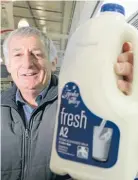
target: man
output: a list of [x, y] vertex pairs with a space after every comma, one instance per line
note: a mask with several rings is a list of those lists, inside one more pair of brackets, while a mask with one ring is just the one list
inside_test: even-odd
[[[63, 177], [54, 175], [50, 172], [49, 166], [52, 142], [55, 120], [57, 105], [57, 89], [58, 81], [56, 77], [50, 73], [55, 70], [56, 63], [56, 59], [51, 62], [49, 61], [50, 55], [48, 38], [46, 42], [44, 35], [39, 30], [29, 27], [18, 29], [12, 32], [4, 43], [4, 52], [7, 68], [12, 77], [15, 84], [12, 88], [2, 94], [1, 100], [2, 126], [2, 146], [1, 150], [2, 154], [2, 180], [49, 180], [56, 179], [60, 180], [68, 178], [67, 176]], [[130, 83], [133, 78], [129, 78], [131, 73], [133, 56], [130, 50], [130, 46], [127, 42], [124, 46], [124, 53], [119, 56], [118, 62], [115, 66], [115, 70], [117, 74], [127, 77], [125, 81], [118, 82], [118, 86], [124, 93], [128, 93], [130, 88]]]

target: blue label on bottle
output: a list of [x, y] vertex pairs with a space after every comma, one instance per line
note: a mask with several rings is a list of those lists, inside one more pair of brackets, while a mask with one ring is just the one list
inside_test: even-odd
[[109, 168], [113, 166], [116, 162], [118, 157], [118, 153], [120, 137], [120, 133], [119, 129], [116, 124], [108, 120], [106, 121], [101, 118], [97, 116], [87, 108], [82, 99], [80, 93], [79, 87], [73, 82], [68, 82], [64, 87], [62, 92], [61, 99], [60, 107], [58, 117], [58, 126], [56, 142], [56, 150], [58, 154], [61, 158], [89, 165], [96, 166], [104, 168]]

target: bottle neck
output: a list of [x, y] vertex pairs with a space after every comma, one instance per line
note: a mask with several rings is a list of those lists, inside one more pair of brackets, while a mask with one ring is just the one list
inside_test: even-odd
[[125, 16], [122, 14], [118, 12], [111, 11], [108, 11], [104, 12], [100, 12], [100, 16], [106, 16], [120, 20], [126, 21]]

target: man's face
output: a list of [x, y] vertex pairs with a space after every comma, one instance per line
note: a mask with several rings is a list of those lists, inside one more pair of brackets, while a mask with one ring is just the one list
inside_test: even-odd
[[9, 60], [9, 64], [7, 64], [7, 68], [9, 72], [10, 72], [14, 82], [20, 90], [21, 91], [29, 90], [36, 91], [41, 91], [49, 80], [51, 75], [51, 64], [47, 58], [45, 48], [43, 44], [37, 36], [22, 37], [20, 36], [13, 36], [9, 43], [9, 57], [8, 55]]

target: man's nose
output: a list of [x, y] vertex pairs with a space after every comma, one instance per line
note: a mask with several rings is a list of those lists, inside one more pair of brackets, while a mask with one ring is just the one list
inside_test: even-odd
[[24, 68], [31, 68], [34, 64], [34, 58], [30, 52], [26, 52], [24, 55], [23, 64], [22, 64]]

